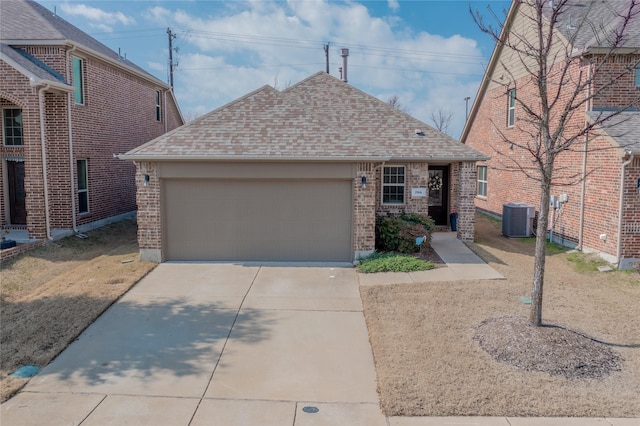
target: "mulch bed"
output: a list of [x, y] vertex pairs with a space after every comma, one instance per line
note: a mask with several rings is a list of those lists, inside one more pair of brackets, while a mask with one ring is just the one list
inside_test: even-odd
[[567, 378], [582, 378], [599, 379], [607, 376], [612, 372], [621, 370], [622, 357], [603, 343], [562, 327], [546, 325], [538, 327], [533, 326], [522, 317], [502, 317], [483, 321], [476, 329], [474, 340], [478, 342], [481, 348], [497, 360], [527, 371], [537, 371]]

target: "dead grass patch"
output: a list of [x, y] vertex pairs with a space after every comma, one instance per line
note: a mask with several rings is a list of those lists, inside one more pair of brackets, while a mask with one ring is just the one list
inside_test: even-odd
[[17, 392], [28, 380], [8, 376], [20, 366], [30, 364], [44, 367], [56, 356], [105, 310], [134, 284], [156, 266], [152, 263], [139, 261], [135, 221], [128, 220], [107, 226], [87, 233], [88, 239], [72, 237], [48, 244], [3, 263], [0, 273], [0, 325], [1, 329], [0, 376], [0, 398], [3, 402]]
[[[640, 324], [635, 320], [640, 302], [640, 275], [634, 272], [578, 272], [566, 254], [555, 254], [547, 258], [543, 320], [547, 326], [544, 332], [552, 331], [556, 337], [528, 334], [527, 321], [529, 306], [520, 301], [521, 296], [530, 296], [533, 259], [533, 246], [517, 239], [508, 239], [500, 235], [500, 224], [479, 215], [476, 219], [476, 241], [471, 248], [508, 279], [497, 281], [466, 281], [362, 287], [361, 292], [374, 355], [383, 412], [389, 416], [513, 416], [580, 417], [637, 417], [640, 412]], [[525, 355], [524, 360], [548, 358], [551, 365], [542, 369], [496, 359], [496, 353], [484, 349], [475, 337], [483, 325], [492, 324], [494, 329], [485, 328], [486, 336], [497, 340], [493, 346], [498, 349], [516, 343], [521, 347], [513, 350]], [[570, 358], [579, 353], [586, 339], [595, 344], [586, 348], [586, 359], [592, 349], [605, 356], [596, 363], [596, 370], [607, 363], [611, 369], [590, 374], [552, 374], [564, 368], [576, 368]], [[505, 321], [504, 317], [520, 319], [516, 321]], [[510, 323], [512, 330], [503, 330]]]

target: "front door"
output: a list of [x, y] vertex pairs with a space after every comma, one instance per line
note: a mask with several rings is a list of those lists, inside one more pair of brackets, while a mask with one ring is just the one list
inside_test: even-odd
[[434, 220], [436, 225], [441, 226], [448, 226], [448, 196], [449, 166], [429, 166], [429, 205], [428, 210], [429, 214]]
[[25, 173], [25, 165], [24, 161], [7, 160], [7, 168], [10, 211], [10, 220], [12, 225], [26, 225], [26, 195], [24, 183]]

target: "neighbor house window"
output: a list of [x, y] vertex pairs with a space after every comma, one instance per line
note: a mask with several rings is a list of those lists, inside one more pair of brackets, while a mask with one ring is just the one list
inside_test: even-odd
[[87, 159], [77, 159], [77, 173], [78, 195], [78, 209], [79, 213], [89, 213], [88, 190], [88, 163]]
[[382, 192], [382, 204], [404, 204], [405, 186], [405, 166], [385, 166], [383, 169]]
[[156, 90], [155, 95], [155, 109], [156, 121], [161, 121], [161, 92]]
[[515, 120], [515, 113], [516, 95], [516, 91], [515, 89], [511, 89], [507, 92], [508, 96], [508, 109], [507, 122], [507, 126], [510, 127], [514, 126]]
[[20, 109], [6, 108], [2, 110], [3, 118], [3, 124], [4, 145], [11, 146], [23, 146], [23, 129], [22, 110]]
[[487, 166], [478, 166], [477, 181], [477, 195], [483, 197], [487, 197]]
[[84, 60], [73, 56], [73, 75], [74, 97], [74, 102], [77, 104], [84, 104]]
[[636, 87], [640, 87], [640, 63], [635, 65], [635, 85]]

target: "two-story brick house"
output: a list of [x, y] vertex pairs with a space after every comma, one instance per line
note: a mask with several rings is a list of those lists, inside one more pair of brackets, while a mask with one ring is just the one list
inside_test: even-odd
[[[554, 29], [557, 43], [547, 57], [557, 59], [556, 65], [560, 66], [569, 63], [559, 98], [562, 103], [574, 90], [572, 83], [580, 80], [589, 82], [580, 94], [586, 102], [574, 113], [570, 114], [566, 124], [567, 132], [585, 129], [613, 112], [618, 114], [605, 124], [596, 125], [557, 158], [551, 194], [559, 200], [551, 207], [549, 231], [557, 242], [600, 253], [602, 257], [622, 268], [631, 268], [640, 258], [640, 69], [640, 21], [637, 10], [632, 10], [632, 18], [627, 23], [621, 43], [615, 51], [610, 50], [611, 34], [618, 30], [631, 3], [616, 1], [579, 1], [570, 0]], [[527, 203], [540, 212], [540, 183], [525, 173], [526, 166], [533, 168], [530, 154], [524, 149], [530, 142], [532, 133], [526, 131], [528, 116], [522, 105], [536, 105], [537, 86], [531, 82], [531, 71], [524, 64], [522, 58], [502, 43], [497, 43], [461, 137], [462, 142], [491, 157], [488, 161], [478, 163], [477, 209], [501, 216], [507, 203]], [[531, 40], [533, 36], [529, 2], [513, 1], [505, 21], [500, 39]], [[559, 2], [542, 2], [548, 15]]]
[[15, 240], [41, 240], [84, 231], [133, 213], [136, 209], [135, 198], [134, 165], [114, 157], [183, 124], [183, 119], [170, 87], [47, 9], [32, 0], [3, 0], [0, 4], [2, 23], [0, 27], [0, 111], [2, 115], [0, 158], [2, 184], [0, 188], [0, 225]]

